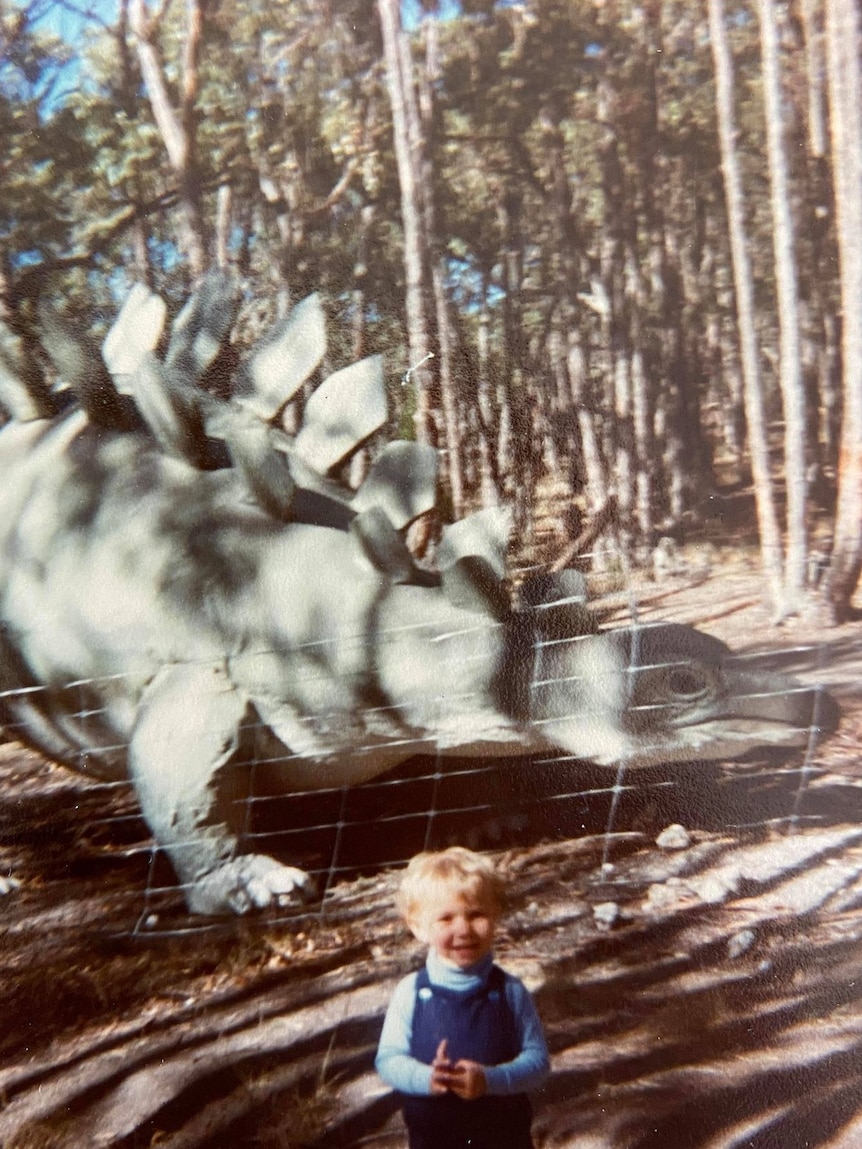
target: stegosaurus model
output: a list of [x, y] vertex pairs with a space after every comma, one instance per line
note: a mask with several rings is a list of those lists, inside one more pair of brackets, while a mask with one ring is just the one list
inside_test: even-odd
[[153, 837], [166, 849], [194, 913], [239, 912], [310, 893], [308, 876], [265, 855], [242, 853], [240, 813], [252, 766], [265, 787], [291, 791], [355, 785], [422, 751], [487, 756], [556, 751], [608, 764], [668, 762], [737, 754], [758, 743], [804, 741], [812, 724], [834, 727], [837, 709], [829, 698], [784, 679], [738, 668], [721, 642], [688, 627], [664, 625], [599, 633], [584, 603], [581, 577], [572, 572], [528, 580], [515, 609], [504, 586], [507, 521], [499, 511], [482, 511], [444, 529], [434, 572], [417, 567], [403, 539], [406, 527], [435, 504], [436, 456], [430, 447], [398, 441], [383, 448], [357, 492], [331, 477], [387, 419], [382, 361], [369, 358], [328, 376], [306, 399], [298, 432], [288, 436], [278, 418], [317, 372], [327, 350], [323, 311], [315, 295], [299, 304], [234, 370], [229, 398], [214, 398], [213, 374], [224, 370], [237, 293], [228, 277], [216, 273], [206, 280], [165, 334], [165, 304], [143, 287], [135, 288], [100, 349], [49, 310], [41, 313], [42, 345], [76, 403], [61, 407], [12, 332], [0, 332], [0, 391], [13, 419], [0, 433], [0, 689], [5, 729], [60, 763], [102, 778], [131, 777]]

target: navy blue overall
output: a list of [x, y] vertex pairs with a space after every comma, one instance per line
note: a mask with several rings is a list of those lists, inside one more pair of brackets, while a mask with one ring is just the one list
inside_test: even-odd
[[[447, 1039], [447, 1056], [453, 1063], [466, 1058], [488, 1067], [514, 1060], [521, 1049], [513, 1015], [506, 999], [504, 971], [494, 965], [484, 985], [473, 991], [460, 992], [431, 984], [425, 967], [417, 975], [415, 1005], [412, 1024], [411, 1055], [425, 1064], [432, 1064], [441, 1040]], [[410, 1149], [532, 1149], [530, 1103], [525, 1093], [509, 1096], [488, 1096], [466, 1101], [449, 1092], [443, 1095], [403, 1097], [404, 1113], [409, 1135]]]

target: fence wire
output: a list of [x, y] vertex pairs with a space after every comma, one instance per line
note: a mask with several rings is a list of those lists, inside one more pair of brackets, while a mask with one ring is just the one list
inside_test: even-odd
[[[475, 846], [510, 846], [554, 836], [562, 838], [588, 833], [602, 836], [602, 882], [614, 883], [614, 844], [651, 809], [656, 823], [665, 811], [690, 810], [697, 784], [697, 767], [631, 768], [624, 762], [615, 767], [595, 767], [568, 753], [507, 760], [446, 758], [423, 740], [404, 738], [388, 742], [384, 749], [402, 752], [407, 764], [361, 785], [282, 794], [266, 792], [256, 784], [259, 776], [281, 770], [287, 775], [298, 755], [264, 750], [241, 763], [251, 781], [236, 820], [242, 828], [242, 852], [270, 854], [290, 864], [300, 865], [315, 879], [321, 899], [311, 907], [269, 911], [266, 923], [293, 925], [326, 915], [344, 880], [404, 865], [415, 852], [457, 840]], [[142, 859], [147, 871], [135, 933], [150, 936], [187, 935], [224, 927], [176, 911], [181, 892], [159, 846], [149, 837], [139, 812], [125, 810], [90, 820], [88, 830], [125, 841], [140, 829], [137, 839], [112, 849], [112, 857]], [[787, 833], [821, 816], [805, 810], [805, 795], [818, 771], [815, 763], [819, 734], [816, 709], [805, 748], [787, 762], [746, 765], [746, 777], [755, 793], [760, 779], [767, 790], [782, 780], [781, 798], [751, 811], [731, 807], [723, 828], [734, 833], [768, 828]], [[60, 688], [28, 686], [0, 693], [0, 700], [35, 695], [50, 689], [54, 708], [65, 712], [79, 742], [89, 723], [100, 726], [105, 709], [93, 703], [123, 683], [121, 675], [108, 678], [79, 679]], [[127, 747], [95, 740], [80, 747], [77, 764], [82, 774], [93, 776], [92, 760], [124, 755]], [[802, 643], [784, 654], [811, 670], [823, 670], [823, 648]], [[90, 792], [131, 803], [130, 782], [91, 782]], [[252, 720], [241, 731], [242, 742], [253, 746], [267, 726]], [[634, 596], [628, 604], [629, 625], [646, 626]], [[26, 730], [11, 724], [5, 728], [7, 738], [29, 742]], [[735, 657], [739, 665], [755, 664], [768, 655], [744, 653]], [[653, 667], [629, 666], [633, 675]], [[559, 681], [533, 683], [538, 690]], [[378, 743], [368, 743], [368, 754], [380, 749]], [[394, 708], [378, 707], [380, 718]], [[448, 699], [441, 691], [440, 706]]]

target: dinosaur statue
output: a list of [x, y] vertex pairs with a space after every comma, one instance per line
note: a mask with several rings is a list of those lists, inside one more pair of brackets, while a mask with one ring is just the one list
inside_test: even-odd
[[[302, 302], [242, 361], [229, 345], [238, 296], [231, 280], [219, 272], [206, 279], [168, 329], [164, 302], [140, 285], [133, 290], [100, 348], [47, 307], [38, 315], [41, 344], [62, 386], [47, 387], [17, 334], [0, 330], [0, 397], [12, 417], [0, 434], [0, 717], [7, 731], [62, 764], [102, 779], [132, 778], [149, 829], [171, 859], [192, 913], [235, 913], [312, 895], [308, 876], [267, 856], [241, 852], [241, 813], [250, 777], [282, 792], [359, 784], [419, 752], [491, 756], [556, 751], [608, 764], [642, 764], [734, 755], [760, 744], [805, 742], [813, 725], [833, 729], [838, 709], [828, 695], [737, 665], [722, 642], [688, 627], [664, 625], [600, 632], [584, 600], [582, 576], [566, 571], [525, 581], [516, 606], [504, 586], [507, 518], [495, 509], [477, 513], [444, 529], [434, 571], [416, 565], [403, 538], [409, 524], [436, 504], [436, 455], [428, 446], [398, 441], [383, 448], [357, 491], [337, 479], [345, 462], [386, 421], [386, 394], [380, 357], [361, 360], [308, 388], [326, 353], [325, 316], [316, 295]], [[301, 426], [289, 435], [280, 419], [287, 403], [304, 395]]]

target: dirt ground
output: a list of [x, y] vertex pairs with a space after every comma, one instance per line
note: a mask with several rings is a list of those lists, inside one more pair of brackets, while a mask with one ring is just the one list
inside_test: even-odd
[[[472, 773], [459, 764], [413, 763], [382, 785], [289, 808], [298, 830], [282, 842], [275, 831], [283, 809], [264, 810], [256, 829], [318, 873], [325, 899], [311, 910], [227, 923], [188, 918], [165, 863], [152, 852], [130, 788], [92, 784], [12, 742], [0, 748], [0, 956], [0, 1147], [18, 1149], [95, 1145], [122, 1147], [402, 1148], [405, 1143], [394, 1101], [372, 1072], [373, 1051], [391, 987], [422, 957], [391, 909], [397, 864], [418, 848], [455, 839], [496, 851], [510, 879], [512, 905], [497, 957], [532, 988], [552, 1045], [553, 1076], [536, 1103], [536, 1145], [585, 1149], [853, 1149], [862, 1145], [862, 636], [858, 623], [828, 630], [801, 619], [773, 629], [753, 572], [743, 561], [711, 576], [708, 555], [693, 551], [663, 580], [620, 591], [609, 585], [601, 605], [609, 626], [636, 617], [692, 622], [763, 662], [830, 689], [843, 707], [842, 728], [827, 742], [790, 755], [756, 754], [737, 764], [701, 764], [640, 772], [615, 795], [607, 772], [585, 764], [554, 770], [523, 762]], [[658, 835], [670, 824], [682, 826], [668, 841]]]

